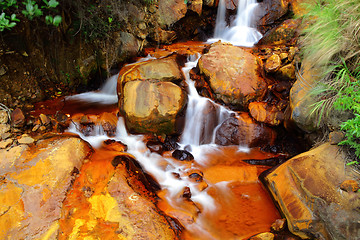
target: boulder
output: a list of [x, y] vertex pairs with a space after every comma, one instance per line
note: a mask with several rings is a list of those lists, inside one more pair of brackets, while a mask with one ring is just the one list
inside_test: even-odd
[[253, 102], [249, 104], [249, 111], [251, 115], [256, 121], [265, 123], [270, 125], [275, 126], [279, 125], [284, 119], [284, 113], [277, 108], [276, 106], [267, 104], [268, 103], [262, 102]]
[[60, 216], [62, 204], [74, 178], [74, 174], [81, 167], [83, 162], [92, 151], [88, 144], [79, 138], [75, 137], [65, 137], [54, 137], [38, 141], [34, 148], [30, 150], [27, 145], [22, 145], [14, 147], [8, 150], [0, 150], [0, 164], [1, 162], [0, 174], [6, 179], [0, 183], [0, 200], [1, 204], [0, 209], [0, 239], [55, 239], [58, 233], [59, 225], [58, 220]]
[[248, 113], [241, 113], [240, 115], [232, 117], [224, 121], [224, 122], [219, 128], [216, 132], [215, 141], [216, 144], [224, 146], [233, 145], [244, 145], [250, 147], [256, 147], [268, 145], [272, 145], [276, 137], [276, 134], [274, 130], [260, 123], [256, 123], [249, 115]]
[[159, 14], [159, 19], [158, 21], [160, 25], [160, 27], [165, 28], [170, 26], [179, 20], [184, 17], [187, 11], [187, 6], [184, 1], [185, 0], [169, 0], [167, 1], [159, 1], [159, 8], [158, 12]]
[[258, 74], [258, 66], [256, 57], [250, 53], [239, 47], [232, 46], [231, 44], [227, 44], [218, 42], [211, 45], [209, 52], [205, 54], [199, 59], [198, 66], [201, 74], [203, 74], [209, 83], [210, 87], [214, 94], [215, 98], [219, 101], [237, 108], [246, 108], [249, 102], [259, 100], [263, 97], [267, 89], [267, 85], [263, 79]]
[[124, 114], [127, 128], [132, 132], [140, 133], [172, 134], [178, 132], [180, 127], [177, 126], [177, 115], [182, 112], [187, 101], [187, 98], [185, 93], [180, 87], [173, 83], [169, 82], [145, 81], [137, 80], [126, 83], [124, 87], [121, 99], [121, 110]]
[[281, 59], [279, 55], [277, 54], [272, 54], [266, 61], [264, 67], [265, 71], [269, 73], [276, 72], [281, 66]]
[[360, 214], [359, 210], [360, 204], [360, 193], [341, 191], [341, 184], [346, 180], [360, 180], [360, 173], [346, 165], [346, 155], [342, 153], [339, 147], [328, 143], [324, 143], [318, 147], [294, 157], [273, 170], [264, 177], [265, 184], [287, 220], [287, 224], [290, 231], [294, 234], [299, 236], [303, 239], [319, 239], [354, 240], [359, 238], [360, 234]]
[[302, 19], [288, 19], [283, 22], [283, 23], [267, 32], [259, 41], [256, 45], [266, 45], [270, 44], [275, 45], [288, 44], [295, 43], [296, 39], [295, 39], [297, 32], [298, 27], [300, 26], [301, 20]]
[[260, 4], [262, 9], [263, 9], [264, 14], [261, 18], [258, 24], [264, 26], [268, 25], [272, 25], [279, 19], [287, 13], [289, 9], [289, 2], [292, 0], [263, 0]]

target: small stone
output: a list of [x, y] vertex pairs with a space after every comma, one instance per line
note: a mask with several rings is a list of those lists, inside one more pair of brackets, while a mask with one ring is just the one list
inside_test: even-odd
[[196, 187], [198, 190], [200, 192], [204, 190], [208, 187], [208, 184], [204, 181], [200, 182], [200, 183], [196, 185]]
[[11, 137], [11, 133], [10, 132], [6, 132], [6, 133], [1, 134], [1, 139], [3, 140], [7, 139]]
[[24, 134], [24, 136], [23, 134], [19, 140], [18, 138], [18, 143], [21, 144], [30, 144], [34, 142], [35, 140], [26, 134]]
[[261, 233], [254, 236], [249, 239], [250, 240], [273, 240], [275, 236], [273, 235], [275, 234], [268, 232], [264, 232], [266, 233]]
[[201, 171], [197, 171], [195, 172], [191, 172], [189, 175], [189, 177], [192, 181], [199, 182], [203, 181], [203, 173]]
[[281, 60], [281, 61], [285, 61], [288, 57], [288, 54], [286, 53], [280, 53], [279, 56]]
[[194, 159], [193, 155], [189, 152], [185, 150], [176, 150], [172, 153], [172, 157], [181, 161], [190, 161]]
[[290, 63], [280, 68], [277, 72], [277, 74], [281, 79], [286, 80], [296, 80], [295, 67], [293, 63]]
[[284, 229], [286, 221], [286, 219], [276, 219], [274, 223], [271, 225], [271, 229], [276, 232], [279, 232]]
[[280, 55], [274, 54], [268, 58], [265, 63], [264, 67], [266, 72], [273, 73], [271, 72], [276, 72], [281, 66], [281, 60], [279, 56]]
[[50, 123], [50, 119], [44, 114], [40, 114], [39, 116], [41, 123], [45, 126], [49, 125]]
[[25, 123], [25, 117], [21, 109], [17, 108], [11, 113], [11, 122], [12, 126], [17, 127], [22, 127]]
[[143, 22], [142, 22], [138, 24], [138, 28], [141, 30], [145, 30], [147, 27], [145, 23]]
[[164, 151], [164, 147], [162, 143], [158, 141], [153, 141], [151, 140], [146, 143], [147, 148], [152, 152], [155, 152], [161, 155]]
[[0, 124], [0, 135], [1, 135], [10, 131], [10, 125], [8, 124]]
[[6, 111], [2, 110], [0, 112], [0, 124], [4, 124], [8, 123], [8, 113]]
[[46, 131], [46, 127], [44, 126], [40, 126], [39, 130], [42, 132], [45, 132]]
[[11, 139], [6, 139], [8, 140], [1, 141], [0, 144], [0, 149], [4, 149], [10, 146], [13, 142], [13, 140]]
[[6, 68], [7, 67], [1, 66], [0, 69], [0, 76], [1, 76], [5, 75], [7, 71]]
[[190, 188], [189, 187], [185, 187], [183, 191], [182, 197], [188, 199], [190, 199], [192, 195], [191, 194]]
[[293, 60], [295, 55], [298, 50], [296, 47], [290, 47], [288, 57], [289, 61], [292, 61]]
[[87, 124], [93, 124], [93, 122], [91, 122], [89, 118], [87, 118], [89, 117], [85, 115], [83, 116], [82, 116], [80, 120], [80, 124], [86, 125]]
[[343, 132], [338, 131], [334, 131], [329, 134], [329, 140], [330, 144], [335, 145], [336, 145], [341, 142], [344, 138], [345, 137]]
[[340, 188], [345, 191], [348, 192], [357, 192], [359, 189], [359, 183], [357, 181], [353, 180], [346, 180], [341, 184]]
[[33, 132], [36, 132], [40, 127], [40, 125], [35, 125], [32, 129]]

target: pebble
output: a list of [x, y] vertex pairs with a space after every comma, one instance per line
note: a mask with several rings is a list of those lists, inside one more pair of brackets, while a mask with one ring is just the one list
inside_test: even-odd
[[11, 133], [10, 132], [6, 132], [6, 133], [1, 134], [1, 139], [3, 140], [7, 139], [11, 137]]
[[250, 240], [273, 240], [275, 236], [274, 235], [273, 233], [267, 232], [263, 232], [265, 233], [261, 233], [254, 236], [249, 239]]
[[359, 189], [359, 183], [357, 181], [353, 180], [346, 180], [343, 182], [342, 183], [340, 187], [341, 189], [347, 192], [357, 192]]
[[45, 126], [50, 124], [50, 119], [44, 114], [40, 114], [39, 117], [42, 124], [45, 125]]
[[0, 135], [1, 135], [10, 131], [10, 125], [8, 124], [0, 124]]
[[344, 138], [345, 137], [343, 132], [338, 131], [334, 131], [329, 134], [329, 140], [330, 144], [335, 145], [336, 145], [341, 142]]
[[271, 225], [271, 229], [276, 232], [279, 232], [284, 229], [286, 221], [286, 219], [276, 219], [274, 223]]
[[23, 134], [19, 140], [18, 138], [18, 143], [21, 144], [30, 144], [34, 142], [35, 140], [31, 137], [26, 134]]
[[8, 114], [5, 110], [1, 110], [0, 113], [0, 124], [4, 124], [8, 123]]
[[13, 140], [11, 139], [6, 139], [8, 140], [1, 141], [0, 144], [0, 149], [4, 149], [9, 147], [13, 142]]
[[14, 127], [22, 127], [25, 123], [25, 117], [21, 109], [17, 108], [11, 113], [11, 122]]

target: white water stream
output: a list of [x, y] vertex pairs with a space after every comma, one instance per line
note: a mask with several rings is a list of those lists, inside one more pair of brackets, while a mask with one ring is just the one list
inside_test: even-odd
[[[103, 141], [109, 139], [113, 139], [122, 142], [128, 146], [127, 152], [133, 155], [146, 171], [156, 178], [162, 188], [167, 190], [167, 200], [174, 208], [178, 208], [179, 194], [185, 187], [189, 187], [191, 192], [191, 200], [202, 207], [202, 212], [211, 211], [216, 211], [214, 201], [211, 196], [206, 192], [208, 188], [200, 192], [195, 183], [186, 178], [175, 178], [174, 173], [180, 174], [190, 170], [188, 166], [186, 167], [178, 161], [171, 158], [167, 158], [152, 152], [147, 148], [142, 135], [132, 135], [128, 133], [125, 126], [124, 119], [120, 117], [117, 124], [117, 129], [116, 136], [112, 138], [108, 137], [100, 125], [95, 127], [97, 132], [96, 136], [85, 136], [78, 130], [77, 123], [72, 123], [68, 131], [77, 134], [96, 148], [100, 147]], [[195, 163], [202, 166], [206, 165], [206, 153], [219, 151], [214, 142], [216, 129], [220, 126], [222, 122], [228, 118], [232, 112], [210, 100], [199, 95], [196, 90], [194, 81], [190, 79], [189, 73], [192, 68], [195, 67], [200, 56], [191, 56], [183, 69], [189, 89], [188, 104], [184, 129], [179, 145], [183, 148], [187, 147], [193, 155], [195, 159]], [[251, 46], [261, 38], [261, 34], [256, 29], [252, 27], [252, 14], [257, 9], [257, 4], [255, 0], [250, 1], [244, 0], [239, 0], [238, 14], [234, 22], [229, 26], [226, 25], [225, 16], [225, 5], [224, 0], [220, 0], [218, 15], [215, 32], [215, 39], [211, 39], [213, 42], [219, 39], [236, 45], [247, 46]], [[67, 100], [78, 100], [93, 103], [113, 104], [117, 102], [117, 98], [116, 89], [118, 73], [108, 79], [104, 86], [98, 91], [90, 92], [68, 97]], [[188, 230], [199, 232], [206, 236], [207, 232], [203, 224], [204, 219], [200, 217], [193, 223], [183, 223]], [[226, 188], [228, 182], [219, 182], [215, 184], [219, 188]], [[239, 151], [250, 151], [245, 147], [239, 148]], [[164, 169], [164, 160], [168, 163]], [[211, 236], [207, 236], [207, 239], [215, 239]], [[140, 61], [149, 60], [149, 58], [145, 58]]]
[[226, 0], [220, 0], [219, 3], [217, 16], [215, 29], [214, 34], [214, 38], [207, 41], [210, 42], [215, 42], [219, 40], [224, 42], [228, 42], [236, 46], [240, 46], [251, 47], [261, 39], [262, 35], [256, 28], [255, 24], [257, 19], [256, 15], [259, 10], [259, 4], [254, 0], [238, 0], [238, 8], [236, 18], [229, 24], [227, 23], [226, 16]]

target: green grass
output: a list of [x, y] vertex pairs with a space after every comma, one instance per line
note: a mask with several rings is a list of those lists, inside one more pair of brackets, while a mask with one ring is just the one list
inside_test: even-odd
[[339, 144], [348, 145], [355, 150], [356, 155], [360, 157], [360, 114], [360, 0], [313, 0], [308, 2], [304, 5], [308, 12], [303, 18], [306, 27], [302, 30], [301, 44], [302, 58], [305, 61], [321, 75], [320, 79], [314, 88], [311, 93], [318, 101], [311, 106], [311, 114], [317, 115], [317, 124], [320, 125], [330, 112], [336, 109], [342, 111], [351, 111], [355, 117], [342, 123], [340, 127], [345, 133], [346, 139]]

